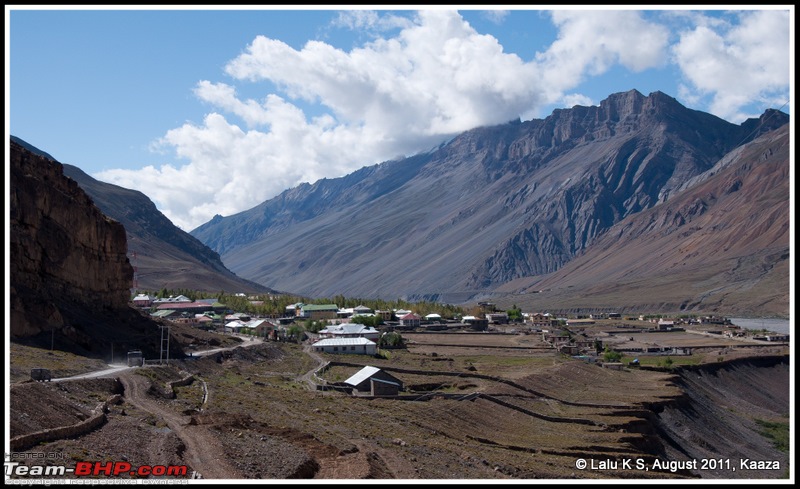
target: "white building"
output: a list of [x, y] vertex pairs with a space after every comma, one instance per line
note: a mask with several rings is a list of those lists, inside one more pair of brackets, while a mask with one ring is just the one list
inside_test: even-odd
[[377, 345], [374, 341], [361, 337], [357, 338], [343, 338], [323, 339], [313, 344], [312, 346], [316, 352], [358, 354], [375, 355], [377, 349]]
[[362, 337], [375, 341], [380, 337], [380, 332], [373, 327], [360, 324], [350, 323], [342, 323], [344, 324], [330, 325], [319, 331], [320, 338], [355, 338]]

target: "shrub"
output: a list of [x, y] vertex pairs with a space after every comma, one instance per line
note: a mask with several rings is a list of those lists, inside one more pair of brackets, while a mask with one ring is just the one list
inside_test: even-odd
[[619, 362], [622, 356], [621, 353], [610, 349], [606, 346], [603, 357], [604, 361], [610, 363]]

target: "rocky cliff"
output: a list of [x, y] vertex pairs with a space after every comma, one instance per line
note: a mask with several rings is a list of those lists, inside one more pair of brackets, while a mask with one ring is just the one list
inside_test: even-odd
[[105, 350], [113, 342], [120, 348], [141, 348], [150, 354], [159, 348], [158, 325], [129, 306], [133, 269], [126, 255], [127, 249], [126, 233], [122, 225], [104, 215], [75, 181], [65, 177], [60, 163], [37, 154], [12, 141], [10, 149], [10, 301], [10, 330], [12, 341], [21, 341], [93, 355]]
[[73, 180], [64, 177], [61, 164], [33, 154], [20, 146], [12, 143], [11, 150], [10, 246], [11, 260], [12, 336], [27, 336], [63, 325], [62, 304], [79, 304], [87, 307], [113, 309], [127, 307], [134, 270], [126, 257], [127, 245], [125, 231], [122, 225], [108, 218], [94, 206], [92, 201]]

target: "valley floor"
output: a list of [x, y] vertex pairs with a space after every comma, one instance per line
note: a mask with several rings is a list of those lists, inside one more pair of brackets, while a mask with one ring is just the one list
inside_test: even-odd
[[[113, 378], [40, 383], [19, 381], [11, 386], [11, 437], [78, 423], [92, 416], [99, 403], [107, 401], [104, 423], [82, 435], [14, 448], [16, 454], [42, 454], [53, 464], [73, 466], [79, 461], [125, 461], [133, 465], [178, 465], [207, 479], [608, 479], [787, 479], [790, 456], [765, 434], [765, 425], [788, 432], [790, 384], [788, 350], [761, 352], [756, 348], [741, 349], [749, 354], [711, 359], [678, 368], [609, 369], [555, 353], [523, 335], [496, 335], [494, 347], [481, 348], [471, 340], [486, 334], [448, 336], [449, 346], [442, 346], [442, 335], [409, 335], [408, 349], [388, 351], [388, 359], [353, 355], [309, 355], [302, 345], [269, 342], [222, 351], [212, 355], [130, 370]], [[395, 398], [378, 398], [311, 389], [308, 381], [336, 385], [366, 364], [383, 369], [405, 382], [406, 392]], [[778, 469], [740, 469], [742, 459], [775, 461]], [[712, 469], [693, 469], [686, 463], [709, 459], [726, 461]], [[27, 457], [19, 462], [32, 465], [43, 459]], [[322, 361], [332, 363], [313, 376]]]

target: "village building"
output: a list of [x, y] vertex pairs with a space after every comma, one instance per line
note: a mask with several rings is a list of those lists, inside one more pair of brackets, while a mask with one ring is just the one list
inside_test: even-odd
[[377, 310], [373, 312], [377, 316], [381, 318], [384, 322], [392, 320], [394, 316], [394, 312], [390, 310]]
[[288, 305], [285, 308], [285, 316], [290, 317], [295, 317], [300, 315], [301, 308], [304, 304], [300, 302]]
[[474, 316], [465, 316], [461, 319], [463, 323], [470, 326], [474, 330], [480, 331], [484, 331], [488, 329], [488, 325], [489, 321], [487, 319]]
[[567, 321], [567, 325], [570, 326], [577, 326], [590, 325], [595, 324], [595, 320], [587, 318], [579, 318], [575, 319], [568, 319]]
[[245, 313], [233, 313], [225, 316], [225, 321], [229, 322], [230, 321], [234, 321], [238, 320], [244, 322], [250, 321], [251, 320], [251, 316], [249, 314]]
[[239, 333], [246, 327], [246, 323], [237, 319], [232, 321], [227, 322], [224, 326], [224, 332], [229, 333]]
[[492, 313], [485, 313], [485, 317], [489, 324], [508, 324], [509, 320], [507, 312], [494, 312]]
[[205, 302], [194, 302], [190, 301], [186, 302], [182, 302], [161, 303], [156, 306], [156, 311], [169, 310], [175, 310], [183, 313], [196, 314], [209, 312], [214, 308]]
[[674, 327], [675, 323], [674, 320], [670, 320], [660, 319], [657, 324], [658, 328], [656, 329], [661, 330], [668, 330]]
[[413, 312], [409, 312], [399, 318], [400, 322], [400, 325], [406, 327], [411, 328], [415, 328], [420, 326], [421, 321], [421, 317]]
[[176, 303], [189, 303], [193, 302], [191, 299], [183, 295], [179, 295], [177, 296], [170, 296], [167, 298], [157, 298], [153, 300], [153, 304]]
[[195, 314], [195, 321], [197, 326], [204, 329], [208, 329], [212, 327], [214, 322], [213, 318], [205, 314]]
[[151, 317], [163, 319], [168, 319], [172, 320], [181, 316], [181, 312], [173, 309], [162, 309], [157, 311], [150, 314]]
[[153, 303], [153, 298], [146, 294], [139, 294], [132, 299], [133, 305], [137, 307], [150, 307]]
[[548, 329], [552, 327], [557, 325], [557, 320], [553, 318], [548, 314], [536, 313], [532, 313], [528, 314], [523, 314], [524, 322], [530, 326], [535, 329]]
[[376, 342], [380, 335], [380, 332], [372, 326], [366, 326], [361, 324], [351, 323], [343, 323], [345, 324], [330, 325], [319, 331], [320, 338], [355, 338], [362, 337]]
[[339, 309], [337, 305], [333, 304], [305, 304], [301, 306], [299, 316], [307, 319], [316, 320], [336, 319]]
[[246, 327], [250, 334], [260, 337], [270, 337], [274, 336], [274, 331], [276, 330], [277, 326], [273, 323], [265, 319], [252, 319], [246, 323]]
[[317, 352], [341, 354], [339, 353], [375, 355], [377, 348], [377, 343], [366, 338], [358, 337], [360, 338], [328, 338], [318, 341], [311, 346]]
[[344, 381], [344, 383], [353, 387], [354, 393], [370, 394], [374, 396], [385, 395], [397, 395], [400, 390], [403, 390], [403, 382], [390, 374], [374, 366], [365, 366], [351, 377]]

